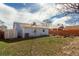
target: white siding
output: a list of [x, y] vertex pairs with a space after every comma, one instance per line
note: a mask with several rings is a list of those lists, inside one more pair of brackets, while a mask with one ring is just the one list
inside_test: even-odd
[[4, 34], [4, 38], [7, 39], [17, 38], [17, 32], [13, 29], [9, 29], [5, 30]]
[[[39, 36], [48, 35], [48, 29], [44, 28], [27, 28], [23, 28], [22, 31], [23, 31], [22, 34], [23, 36], [21, 37], [25, 38], [25, 33], [29, 33], [29, 37], [35, 37]], [[36, 30], [36, 32], [33, 31]], [[43, 29], [44, 29], [44, 33], [43, 30]]]

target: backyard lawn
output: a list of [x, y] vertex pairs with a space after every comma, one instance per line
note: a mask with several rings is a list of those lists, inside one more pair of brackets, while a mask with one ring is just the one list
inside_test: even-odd
[[22, 56], [20, 55], [29, 56], [54, 56], [69, 55], [79, 55], [79, 38], [78, 37], [72, 38], [65, 37], [67, 38], [60, 37], [57, 37], [52, 36], [48, 37], [42, 37], [36, 38], [24, 39], [20, 39], [6, 40], [2, 40], [1, 38], [0, 43], [0, 55], [3, 56], [13, 56], [11, 55], [18, 56]]

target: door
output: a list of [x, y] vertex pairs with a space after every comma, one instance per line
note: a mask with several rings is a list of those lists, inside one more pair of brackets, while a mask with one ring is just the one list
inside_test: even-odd
[[2, 31], [0, 31], [0, 39], [3, 39], [4, 37], [4, 32]]
[[29, 38], [29, 33], [25, 33], [25, 38]]

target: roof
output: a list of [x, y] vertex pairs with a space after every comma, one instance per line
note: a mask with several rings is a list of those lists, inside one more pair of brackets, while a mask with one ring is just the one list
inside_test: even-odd
[[48, 27], [41, 26], [37, 25], [21, 25], [22, 27], [27, 28], [47, 28], [48, 30]]
[[48, 27], [40, 25], [35, 25], [27, 23], [18, 23], [21, 27], [26, 28], [47, 28], [48, 30]]

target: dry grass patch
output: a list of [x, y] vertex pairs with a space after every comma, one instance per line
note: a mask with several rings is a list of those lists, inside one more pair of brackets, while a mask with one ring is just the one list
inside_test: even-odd
[[[30, 55], [31, 56], [38, 56], [36, 55], [43, 56], [47, 56], [51, 55], [49, 56], [54, 55], [52, 56], [56, 55], [55, 56], [59, 55], [57, 56], [64, 55], [79, 55], [79, 51], [78, 53], [79, 46], [78, 48], [79, 44], [78, 46], [79, 42], [79, 40], [77, 38], [73, 38], [65, 37], [67, 38], [59, 37], [49, 36], [51, 37], [46, 37], [32, 38], [27, 40], [25, 39], [17, 41], [12, 40], [14, 41], [13, 42], [9, 41], [9, 43], [7, 39], [7, 41], [0, 41], [0, 55], [13, 55], [18, 56], [16, 55], [21, 56], [22, 55], [26, 56]], [[78, 54], [76, 54], [77, 52]]]

